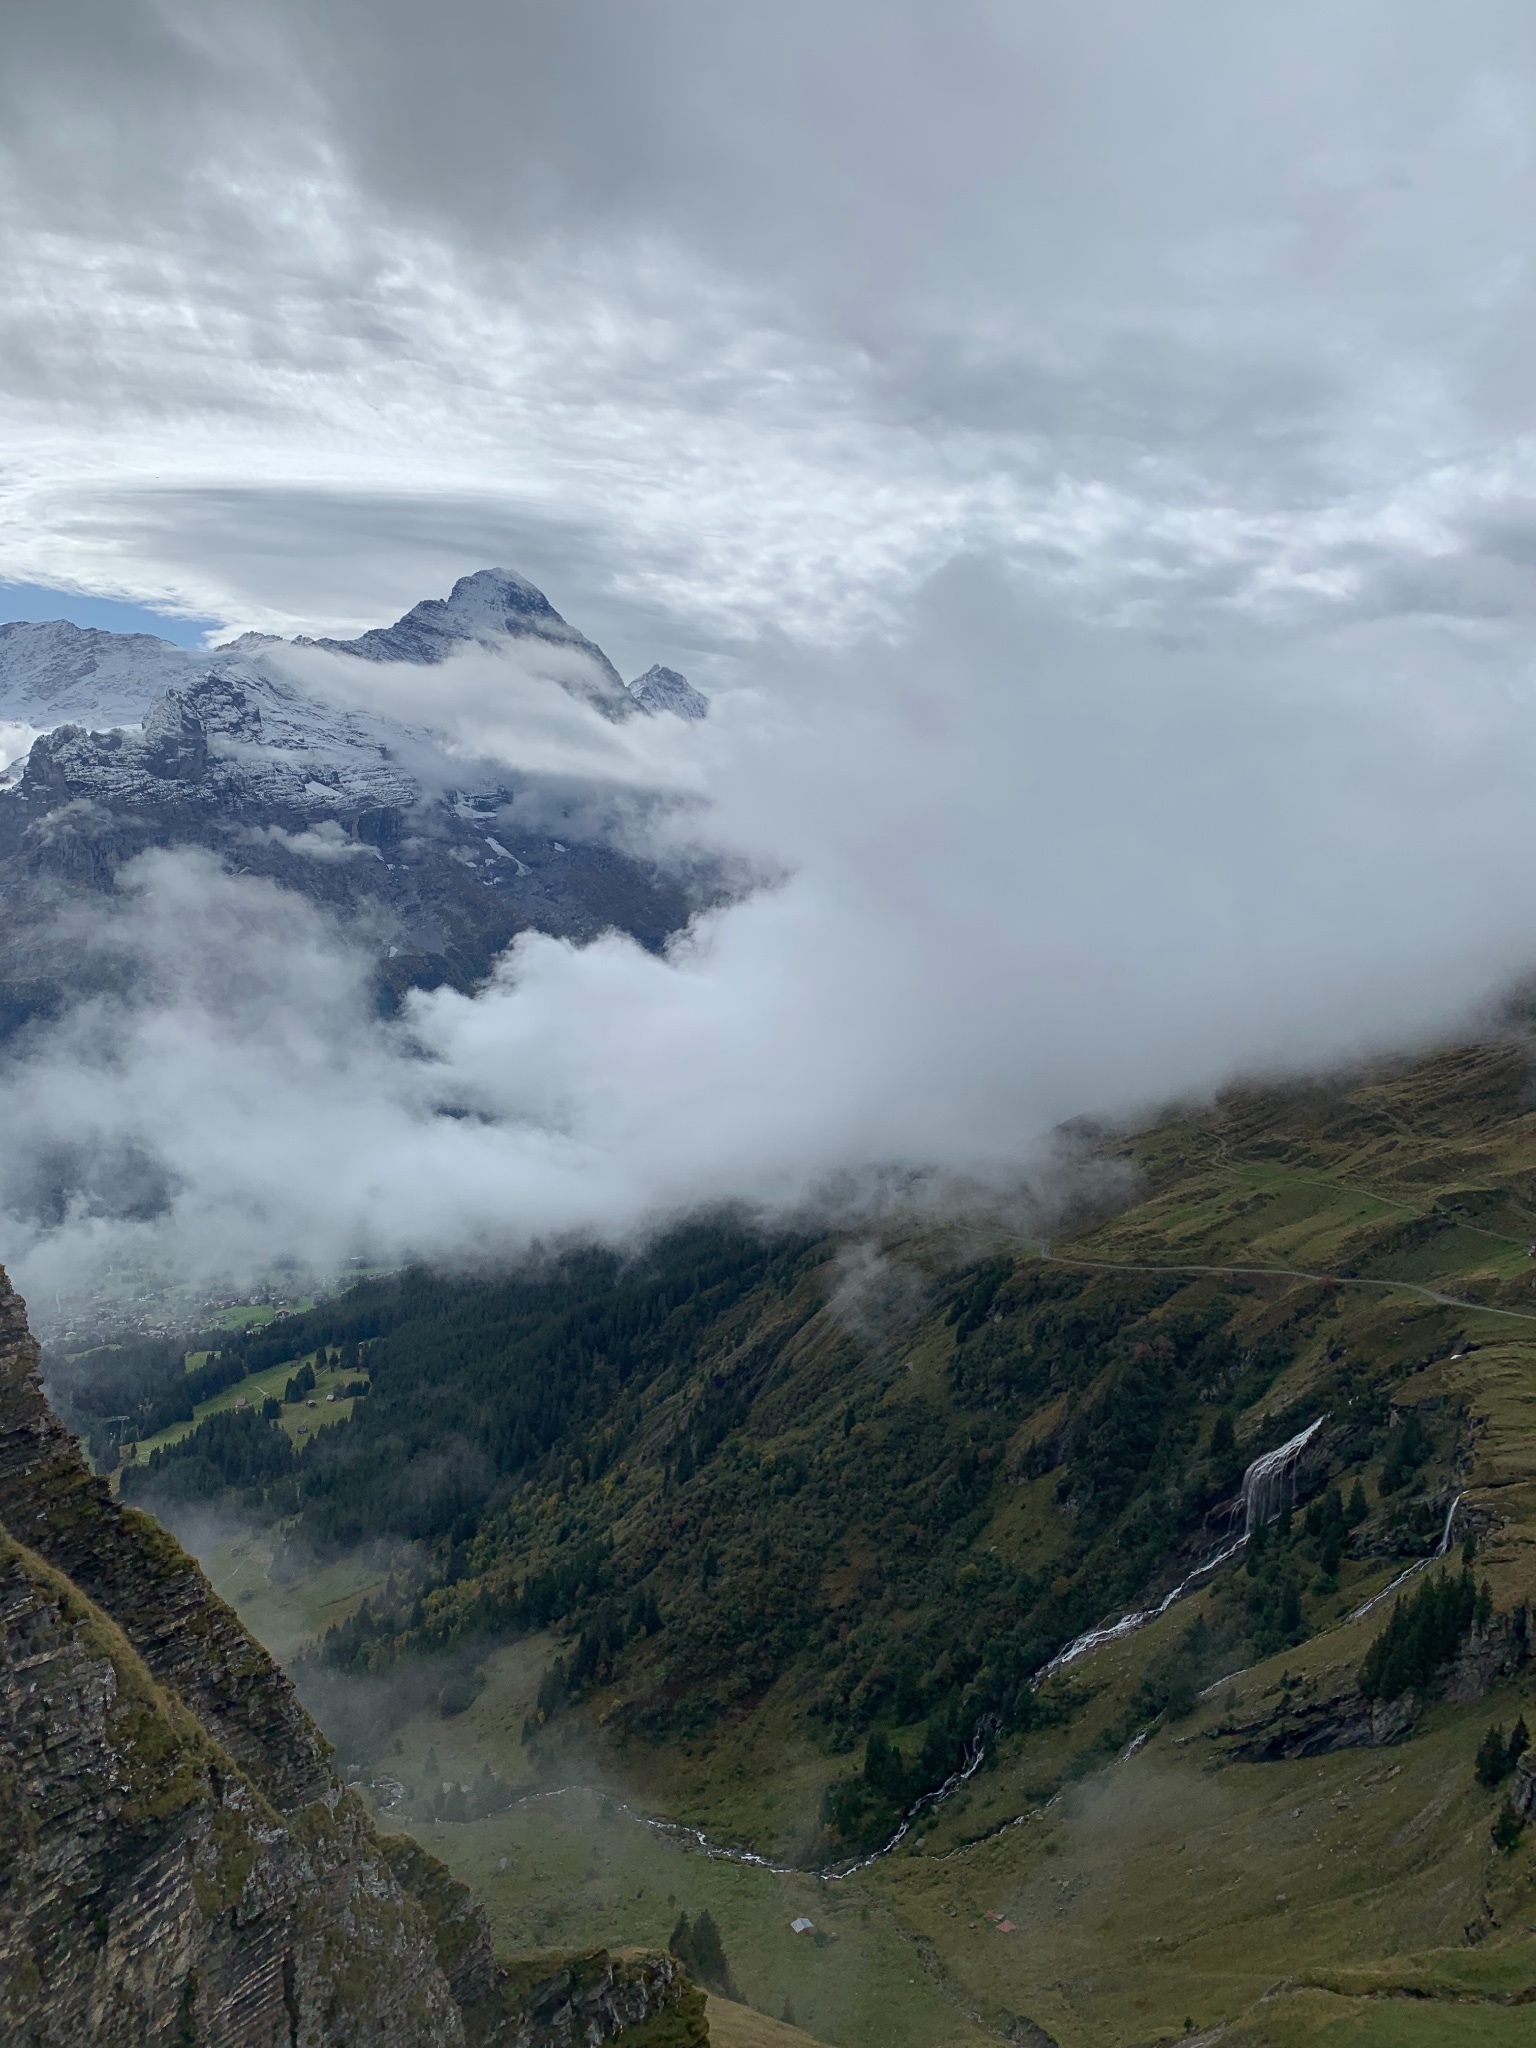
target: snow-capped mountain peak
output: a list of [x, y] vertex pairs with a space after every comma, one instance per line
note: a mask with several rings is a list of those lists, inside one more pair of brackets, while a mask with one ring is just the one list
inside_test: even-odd
[[289, 645], [308, 646], [367, 662], [433, 667], [469, 647], [513, 655], [612, 720], [665, 710], [690, 719], [705, 716], [708, 703], [680, 674], [657, 664], [627, 688], [603, 650], [565, 620], [532, 582], [496, 567], [460, 577], [446, 599], [427, 599], [414, 606], [391, 626], [371, 629], [351, 639], [325, 638], [289, 643], [268, 634], [247, 633], [208, 652], [185, 649], [150, 635], [107, 633], [62, 622], [0, 624], [0, 722], [47, 731], [66, 723], [97, 731], [138, 724], [168, 690], [182, 692], [207, 676], [264, 688], [271, 727], [272, 691], [284, 701], [286, 717], [311, 726], [321, 711], [317, 702], [305, 717], [294, 708], [313, 684], [296, 689], [281, 657]]
[[313, 643], [330, 651], [372, 661], [435, 665], [469, 645], [502, 652], [516, 642], [535, 653], [541, 646], [562, 657], [551, 669], [552, 679], [614, 719], [631, 715], [635, 703], [603, 650], [564, 619], [534, 585], [511, 572], [499, 568], [478, 571], [457, 580], [448, 598], [420, 601], [390, 627], [372, 629], [350, 640], [325, 638]]
[[666, 711], [687, 719], [702, 719], [708, 715], [710, 701], [678, 672], [660, 664], [654, 664], [645, 673], [628, 684], [629, 693], [639, 707], [650, 714]]

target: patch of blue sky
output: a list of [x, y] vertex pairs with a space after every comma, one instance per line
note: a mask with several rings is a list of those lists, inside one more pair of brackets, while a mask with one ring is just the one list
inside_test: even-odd
[[66, 620], [76, 625], [121, 633], [147, 633], [187, 648], [204, 646], [210, 633], [223, 629], [217, 620], [164, 613], [129, 601], [85, 595], [77, 592], [26, 583], [0, 582], [0, 622]]

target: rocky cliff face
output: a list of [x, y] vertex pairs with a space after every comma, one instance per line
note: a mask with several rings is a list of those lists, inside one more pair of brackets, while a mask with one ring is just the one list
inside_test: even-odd
[[0, 2039], [30, 2048], [137, 2048], [148, 2041], [230, 2048], [466, 2048], [495, 2043], [541, 2048], [579, 2039], [593, 2047], [627, 2029], [637, 2048], [684, 2048], [705, 2038], [697, 2001], [669, 1958], [537, 1960], [511, 1969], [493, 1960], [485, 1918], [468, 1892], [411, 1842], [385, 1839], [329, 1772], [327, 1746], [282, 1674], [176, 1544], [147, 1517], [120, 1509], [46, 1405], [22, 1303], [0, 1271], [0, 1893]]

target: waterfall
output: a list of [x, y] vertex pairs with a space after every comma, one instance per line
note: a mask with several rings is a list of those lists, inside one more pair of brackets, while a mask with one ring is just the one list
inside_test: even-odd
[[1456, 1515], [1464, 1496], [1464, 1492], [1458, 1492], [1450, 1503], [1439, 1542], [1431, 1557], [1417, 1560], [1394, 1578], [1387, 1586], [1349, 1614], [1345, 1621], [1352, 1622], [1362, 1618], [1395, 1593], [1429, 1563], [1445, 1557], [1451, 1549]]
[[1285, 1491], [1293, 1481], [1296, 1462], [1325, 1420], [1321, 1416], [1284, 1443], [1254, 1459], [1246, 1469], [1234, 1514], [1240, 1509], [1244, 1519], [1243, 1533], [1215, 1550], [1156, 1604], [1145, 1609], [1130, 1611], [1112, 1623], [1096, 1626], [1074, 1639], [1034, 1675], [1030, 1682], [1032, 1690], [1058, 1671], [1105, 1643], [1125, 1638], [1161, 1616], [1200, 1581], [1243, 1549], [1253, 1531], [1276, 1517], [1282, 1511]]
[[1204, 1578], [1239, 1552], [1247, 1541], [1246, 1533], [1211, 1554], [1155, 1605], [1143, 1610], [1133, 1610], [1112, 1623], [1090, 1629], [1071, 1642], [1036, 1673], [1030, 1681], [1031, 1689], [1035, 1689], [1053, 1674], [1105, 1643], [1123, 1639], [1159, 1617]]
[[1244, 1514], [1244, 1537], [1282, 1513], [1285, 1492], [1293, 1485], [1295, 1465], [1301, 1454], [1323, 1424], [1324, 1418], [1319, 1417], [1286, 1442], [1254, 1459], [1246, 1469], [1238, 1499]]

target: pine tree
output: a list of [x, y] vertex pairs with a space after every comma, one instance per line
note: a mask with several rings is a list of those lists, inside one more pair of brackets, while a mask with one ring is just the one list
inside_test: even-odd
[[707, 1907], [691, 1925], [686, 1912], [680, 1912], [669, 1942], [670, 1951], [699, 1983], [735, 2001], [740, 1998], [733, 1981], [718, 1928]]
[[1474, 1623], [1479, 1597], [1471, 1573], [1464, 1570], [1457, 1579], [1444, 1572], [1424, 1581], [1414, 1596], [1396, 1601], [1388, 1623], [1369, 1648], [1361, 1668], [1361, 1688], [1367, 1698], [1395, 1699], [1410, 1689], [1428, 1684], [1441, 1666], [1452, 1658]]
[[1362, 1482], [1357, 1478], [1354, 1483], [1345, 1512], [1346, 1526], [1350, 1529], [1356, 1528], [1367, 1518], [1368, 1508]]
[[709, 1910], [700, 1913], [693, 1926], [692, 1940], [693, 1954], [701, 1975], [707, 1983], [723, 1984], [729, 1973], [723, 1946], [717, 1926]]
[[1494, 1846], [1503, 1853], [1509, 1853], [1518, 1845], [1525, 1823], [1523, 1818], [1510, 1802], [1506, 1799], [1492, 1827], [1491, 1833]]
[[1475, 1772], [1479, 1783], [1488, 1789], [1494, 1788], [1507, 1776], [1511, 1763], [1502, 1727], [1488, 1728], [1479, 1747], [1475, 1763]]

